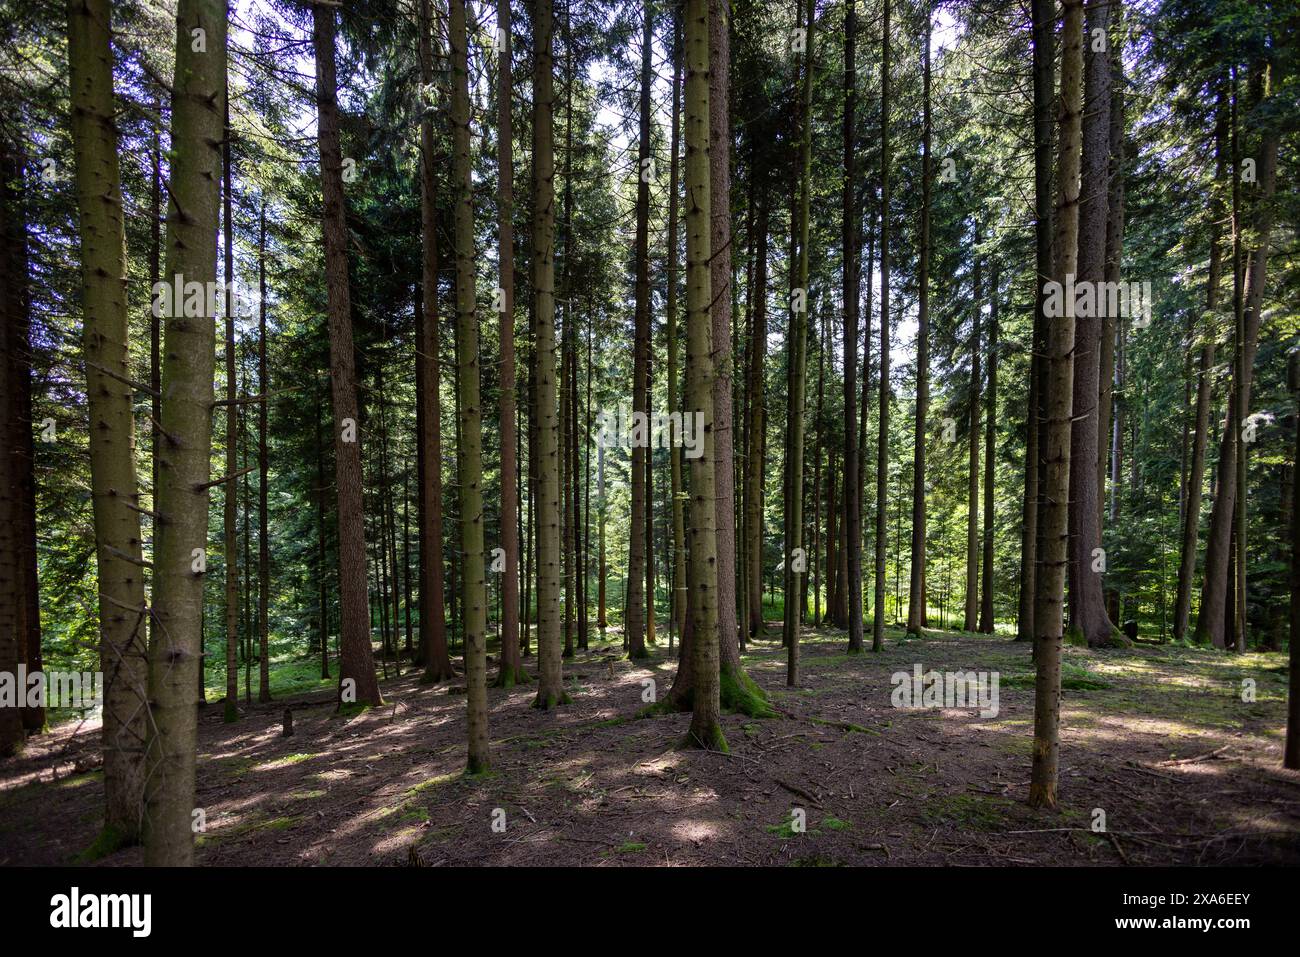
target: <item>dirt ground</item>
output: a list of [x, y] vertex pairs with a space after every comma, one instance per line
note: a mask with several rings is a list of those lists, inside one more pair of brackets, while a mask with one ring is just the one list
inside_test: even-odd
[[[627, 662], [613, 633], [564, 666], [572, 704], [550, 714], [532, 710], [533, 686], [489, 692], [493, 769], [483, 776], [465, 776], [464, 696], [452, 686], [421, 686], [414, 673], [382, 683], [386, 706], [349, 717], [337, 716], [328, 695], [245, 709], [238, 724], [223, 724], [220, 706], [201, 712], [197, 798], [207, 820], [196, 857], [204, 865], [762, 865], [1231, 864], [1300, 863], [1300, 774], [1281, 769], [1287, 675], [1281, 654], [1237, 656], [1165, 645], [1109, 650], [1066, 649], [1059, 812], [1028, 809], [1033, 700], [1029, 647], [1007, 639], [938, 632], [918, 641], [891, 631], [882, 654], [846, 655], [843, 635], [809, 628], [802, 644], [802, 687], [786, 689], [783, 651], [775, 641], [751, 644], [745, 665], [785, 715], [770, 719], [724, 716], [730, 754], [679, 750], [690, 715], [639, 718], [646, 678], [665, 695], [676, 666], [661, 641], [649, 666]], [[0, 865], [72, 863], [96, 838], [102, 799], [98, 728], [88, 722], [33, 739], [23, 755], [0, 764]], [[983, 719], [975, 709], [902, 710], [891, 707], [891, 673], [922, 668], [999, 671], [1000, 712]], [[105, 866], [140, 863], [140, 849], [129, 847], [98, 861]], [[280, 736], [285, 704], [294, 706], [294, 735]], [[1243, 679], [1254, 680], [1254, 701], [1243, 701]], [[1105, 813], [1105, 833], [1093, 832], [1097, 808]]]

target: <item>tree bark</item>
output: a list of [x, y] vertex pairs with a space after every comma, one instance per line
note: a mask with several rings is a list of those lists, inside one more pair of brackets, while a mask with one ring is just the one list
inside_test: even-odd
[[787, 686], [798, 684], [798, 640], [803, 611], [803, 573], [798, 566], [804, 561], [803, 536], [804, 429], [807, 355], [811, 168], [815, 9], [815, 0], [808, 0], [804, 12], [805, 48], [803, 57], [802, 122], [797, 227], [794, 231], [798, 238], [797, 280], [793, 290], [787, 351], [789, 370], [785, 498], [785, 572], [783, 642], [787, 648]]
[[1036, 633], [1034, 618], [1037, 558], [1041, 501], [1039, 478], [1042, 470], [1043, 390], [1048, 323], [1044, 310], [1046, 284], [1053, 276], [1052, 138], [1055, 71], [1055, 3], [1051, 0], [1032, 0], [1035, 204], [1035, 264], [1036, 270], [1035, 307], [1030, 342], [1030, 378], [1026, 416], [1025, 486], [1022, 507], [1021, 557], [1017, 622], [1017, 641], [1032, 641]]
[[[649, 205], [652, 49], [653, 14], [649, 3], [643, 3], [643, 19], [640, 100], [640, 129], [638, 147], [638, 176], [636, 206], [635, 261], [635, 281], [633, 410], [634, 422], [648, 421], [647, 391], [650, 339], [649, 230]], [[643, 441], [634, 438], [631, 453], [631, 525], [629, 536], [628, 585], [626, 627], [630, 659], [648, 658], [646, 646], [646, 549], [649, 544], [644, 532], [648, 507], [646, 461], [648, 455], [649, 428], [647, 423]]]
[[923, 81], [922, 163], [918, 295], [917, 371], [913, 475], [909, 597], [907, 630], [910, 635], [921, 636], [925, 613], [926, 544], [927, 532], [926, 493], [926, 462], [927, 418], [929, 403], [929, 290], [932, 169], [931, 148], [931, 11], [927, 0], [922, 45]]
[[1198, 538], [1204, 483], [1206, 449], [1210, 427], [1211, 393], [1215, 363], [1218, 306], [1222, 269], [1222, 220], [1224, 213], [1221, 185], [1227, 171], [1228, 114], [1226, 88], [1220, 84], [1216, 97], [1215, 116], [1215, 172], [1210, 197], [1210, 230], [1205, 309], [1202, 322], [1194, 326], [1196, 338], [1201, 342], [1198, 360], [1197, 387], [1190, 466], [1187, 479], [1181, 538], [1180, 560], [1172, 630], [1176, 640], [1184, 640], [1189, 625], [1192, 586], [1195, 575]]
[[[185, 866], [192, 863], [197, 723], [195, 692], [202, 652], [203, 600], [215, 355], [214, 316], [189, 316], [174, 302], [164, 312], [161, 429], [166, 438], [159, 463], [154, 550], [153, 611], [157, 630], [150, 637], [148, 690], [151, 719], [146, 746], [146, 783], [144, 818], [144, 862], [151, 866]], [[226, 5], [218, 0], [178, 0], [176, 62], [172, 101], [171, 161], [165, 275], [207, 286], [216, 280], [216, 244], [226, 88]]]
[[[420, 601], [420, 655], [425, 667], [422, 683], [435, 683], [452, 679], [455, 674], [449, 655], [445, 619], [444, 570], [442, 548], [443, 499], [441, 474], [440, 343], [438, 304], [437, 193], [435, 166], [436, 153], [433, 106], [427, 102], [421, 120], [421, 208], [422, 270], [416, 366], [418, 455], [417, 467], [420, 489], [417, 511], [420, 564], [418, 582]], [[419, 45], [421, 82], [425, 92], [434, 89], [431, 0], [420, 0]]]
[[537, 416], [537, 456], [539, 475], [537, 493], [538, 551], [538, 692], [533, 706], [548, 710], [569, 701], [562, 684], [561, 641], [559, 435], [555, 369], [554, 247], [555, 241], [553, 131], [553, 31], [552, 0], [537, 0], [533, 16], [533, 204], [532, 240]]
[[687, 366], [686, 411], [695, 423], [704, 423], [701, 455], [691, 460], [689, 551], [691, 599], [692, 719], [685, 746], [727, 751], [720, 721], [719, 657], [714, 485], [713, 392], [710, 253], [711, 233], [709, 42], [710, 0], [685, 0], [685, 100], [686, 198]]
[[226, 653], [226, 697], [224, 705], [224, 720], [229, 723], [238, 719], [239, 576], [237, 527], [239, 485], [236, 476], [240, 468], [238, 456], [238, 428], [240, 409], [237, 399], [236, 347], [233, 287], [233, 223], [231, 133], [228, 100], [224, 120], [225, 127], [222, 145], [222, 181], [225, 296], [225, 364], [226, 386], [225, 431], [225, 481], [222, 486], [223, 493]]
[[488, 732], [486, 656], [487, 606], [485, 550], [478, 324], [476, 300], [472, 170], [470, 148], [470, 105], [468, 87], [468, 57], [465, 0], [449, 0], [449, 41], [452, 73], [451, 126], [453, 150], [454, 206], [454, 237], [456, 264], [456, 341], [459, 405], [457, 456], [461, 536], [461, 568], [468, 741], [468, 773], [482, 773], [490, 767]]
[[268, 511], [268, 421], [267, 402], [271, 392], [267, 360], [267, 317], [266, 313], [267, 291], [265, 262], [266, 250], [266, 208], [263, 200], [259, 223], [259, 300], [258, 387], [262, 398], [258, 405], [259, 543], [258, 633], [259, 637], [259, 701], [266, 704], [272, 700], [269, 681], [269, 620], [268, 607], [270, 584], [270, 561]]
[[1250, 256], [1244, 292], [1239, 298], [1243, 300], [1242, 319], [1236, 339], [1240, 346], [1240, 360], [1229, 395], [1229, 414], [1225, 419], [1215, 483], [1215, 496], [1211, 514], [1200, 609], [1194, 634], [1198, 642], [1210, 641], [1217, 647], [1226, 647], [1226, 618], [1227, 592], [1229, 588], [1228, 561], [1235, 506], [1237, 502], [1237, 461], [1240, 430], [1249, 413], [1254, 359], [1257, 350], [1269, 245], [1274, 216], [1272, 199], [1275, 193], [1279, 139], [1276, 129], [1270, 125], [1263, 134], [1258, 171], [1258, 212], [1253, 231], [1256, 241]]
[[998, 304], [999, 270], [995, 259], [991, 265], [988, 295], [990, 310], [987, 343], [987, 373], [984, 466], [982, 552], [982, 573], [980, 583], [980, 617], [978, 629], [980, 633], [993, 634], [995, 629], [994, 598], [994, 562], [995, 516], [994, 493], [996, 461], [998, 340]]
[[[1070, 494], [1071, 432], [1075, 320], [1073, 302], [1067, 299], [1062, 315], [1048, 324], [1047, 380], [1044, 398], [1045, 441], [1043, 451], [1046, 465], [1035, 581], [1035, 657], [1036, 667], [1033, 756], [1028, 803], [1033, 807], [1053, 809], [1057, 806], [1058, 783], [1061, 658]], [[1057, 200], [1054, 218], [1054, 281], [1061, 283], [1077, 269], [1078, 241], [1083, 13], [1081, 0], [1063, 0], [1063, 14], [1058, 122]]]
[[890, 24], [891, 0], [884, 0], [881, 71], [881, 191], [880, 246], [881, 301], [880, 340], [881, 345], [879, 391], [874, 558], [873, 652], [883, 650], [885, 618], [887, 500], [888, 482], [888, 442], [890, 387], [889, 383], [890, 351], [889, 279], [890, 271], [890, 145], [889, 141], [891, 28]]
[[1085, 107], [1082, 120], [1082, 159], [1078, 235], [1078, 268], [1076, 282], [1086, 305], [1090, 289], [1092, 305], [1076, 317], [1070, 495], [1070, 554], [1069, 577], [1070, 628], [1092, 647], [1104, 646], [1112, 640], [1113, 627], [1106, 610], [1102, 584], [1107, 562], [1102, 550], [1098, 477], [1098, 404], [1103, 302], [1100, 285], [1105, 279], [1106, 237], [1108, 213], [1108, 170], [1110, 151], [1110, 61], [1107, 49], [1096, 50], [1099, 35], [1108, 48], [1109, 0], [1087, 0], [1086, 9], [1088, 43], [1085, 58]]
[[968, 439], [968, 477], [965, 597], [963, 631], [974, 632], [977, 626], [979, 563], [979, 452], [981, 409], [981, 322], [983, 305], [982, 294], [981, 260], [978, 250], [982, 238], [978, 221], [975, 225], [973, 276], [973, 334], [971, 342], [971, 374], [969, 398]]
[[500, 40], [497, 57], [497, 98], [498, 252], [500, 296], [500, 391], [499, 406], [501, 486], [500, 537], [504, 558], [501, 582], [501, 660], [496, 686], [507, 688], [528, 679], [522, 670], [519, 643], [515, 638], [519, 630], [519, 541], [518, 528], [519, 496], [516, 478], [517, 456], [514, 335], [513, 164], [511, 17], [509, 0], [497, 0], [497, 27]]

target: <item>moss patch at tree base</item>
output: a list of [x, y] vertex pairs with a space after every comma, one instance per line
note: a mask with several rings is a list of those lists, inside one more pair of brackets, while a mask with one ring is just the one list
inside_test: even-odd
[[106, 824], [100, 831], [92, 843], [76, 856], [76, 863], [91, 863], [99, 860], [111, 854], [124, 847], [131, 846], [139, 842], [122, 829]]
[[518, 685], [531, 684], [532, 678], [520, 667], [516, 668], [503, 665], [497, 677], [492, 686], [497, 688], [508, 689]]
[[679, 749], [692, 749], [714, 751], [724, 753], [731, 753], [720, 724], [715, 724], [699, 736], [693, 729], [688, 732], [679, 745]]
[[730, 712], [741, 713], [757, 718], [772, 718], [778, 716], [769, 703], [766, 694], [753, 680], [742, 667], [734, 668], [723, 667], [720, 673], [720, 701], [722, 708]]
[[532, 708], [548, 711], [560, 706], [570, 704], [572, 700], [566, 692], [562, 692], [558, 695], [553, 694], [548, 695], [544, 698], [539, 694], [532, 704]]

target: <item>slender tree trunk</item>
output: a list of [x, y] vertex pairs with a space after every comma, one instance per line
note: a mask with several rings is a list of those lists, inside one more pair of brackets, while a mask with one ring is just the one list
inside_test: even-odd
[[539, 479], [537, 493], [538, 549], [538, 690], [534, 706], [548, 710], [569, 701], [563, 688], [560, 634], [560, 547], [559, 428], [555, 378], [554, 215], [552, 0], [537, 0], [533, 15], [533, 192], [532, 255], [536, 364]]
[[324, 681], [330, 678], [329, 663], [329, 613], [327, 584], [328, 574], [326, 544], [326, 507], [327, 493], [324, 460], [325, 438], [321, 435], [318, 423], [316, 440], [318, 515], [318, 563], [316, 571], [319, 587], [318, 601], [319, 615], [319, 634], [321, 657], [321, 677]]
[[997, 418], [998, 315], [999, 264], [995, 259], [991, 265], [989, 295], [990, 311], [987, 352], [987, 373], [983, 505], [983, 546], [979, 632], [992, 635], [995, 629], [993, 572], [994, 565], [995, 509], [994, 503], [995, 461]]
[[[1107, 175], [1107, 210], [1104, 273], [1106, 283], [1119, 283], [1122, 263], [1124, 214], [1123, 141], [1125, 126], [1122, 51], [1120, 40], [1122, 11], [1121, 0], [1115, 0], [1111, 34], [1105, 38], [1106, 68], [1110, 74], [1110, 97], [1108, 119], [1109, 153]], [[1114, 381], [1116, 358], [1117, 317], [1107, 314], [1101, 317], [1097, 456], [1096, 460], [1099, 524], [1104, 530], [1106, 515], [1106, 482], [1113, 425]], [[1113, 514], [1118, 504], [1118, 496], [1112, 487], [1111, 508]]]
[[715, 520], [719, 650], [721, 663], [723, 703], [752, 714], [753, 707], [744, 689], [754, 686], [744, 673], [740, 660], [736, 586], [735, 476], [733, 410], [732, 242], [731, 213], [731, 161], [729, 3], [724, 0], [709, 0], [709, 124], [711, 270], [713, 429], [715, 481]]
[[[1043, 450], [1046, 464], [1035, 587], [1035, 654], [1036, 670], [1033, 755], [1029, 799], [1030, 806], [1053, 809], [1057, 806], [1059, 749], [1060, 689], [1069, 506], [1074, 345], [1074, 304], [1067, 297], [1062, 314], [1048, 323], [1047, 382], [1043, 405], [1046, 441]], [[1081, 0], [1063, 0], [1058, 135], [1057, 200], [1054, 218], [1054, 281], [1061, 283], [1077, 270], [1078, 242], [1083, 14]]]
[[226, 386], [225, 431], [225, 469], [227, 480], [222, 486], [223, 492], [226, 652], [226, 697], [224, 707], [224, 721], [231, 722], [238, 720], [239, 572], [237, 534], [237, 509], [238, 435], [239, 405], [237, 399], [236, 354], [233, 284], [233, 226], [231, 185], [232, 175], [231, 143], [232, 135], [227, 101], [222, 149], [222, 177], [225, 298], [225, 364]]
[[[7, 357], [10, 379], [7, 409], [8, 423], [13, 432], [7, 447], [11, 450], [18, 511], [16, 523], [18, 570], [17, 601], [21, 603], [22, 629], [16, 632], [19, 652], [29, 674], [43, 670], [41, 641], [40, 590], [37, 575], [36, 493], [32, 400], [31, 298], [29, 288], [28, 226], [22, 186], [25, 162], [20, 152], [13, 156], [7, 147], [0, 147], [0, 257], [5, 258], [4, 303], [0, 303], [0, 311], [8, 312], [8, 342], [0, 354]], [[38, 705], [21, 708], [23, 729], [31, 733], [39, 733], [46, 727], [45, 707]], [[155, 254], [150, 277], [156, 282], [157, 267]], [[139, 664], [141, 685], [144, 677], [143, 661]], [[151, 379], [156, 401], [157, 383]], [[156, 232], [158, 218], [156, 212], [153, 218]]]
[[496, 684], [506, 689], [527, 678], [522, 671], [519, 644], [515, 639], [519, 629], [519, 585], [518, 486], [516, 480], [517, 441], [515, 430], [515, 405], [513, 199], [513, 129], [512, 122], [513, 90], [511, 70], [511, 14], [509, 0], [497, 0], [498, 51], [497, 56], [497, 82], [498, 250], [500, 294], [500, 392], [499, 405], [501, 485], [500, 538], [504, 556], [501, 584], [501, 662]]
[[889, 312], [890, 236], [889, 220], [890, 210], [890, 57], [891, 47], [890, 28], [891, 0], [884, 0], [881, 73], [881, 200], [880, 241], [881, 307], [880, 338], [881, 345], [879, 392], [874, 558], [873, 652], [883, 650], [885, 619], [885, 586], [888, 471], [888, 438], [890, 395], [890, 316]]
[[[1237, 496], [1236, 477], [1240, 430], [1249, 413], [1254, 361], [1262, 315], [1263, 296], [1269, 245], [1273, 222], [1273, 199], [1276, 183], [1279, 134], [1271, 125], [1263, 134], [1258, 169], [1258, 212], [1253, 231], [1255, 240], [1246, 272], [1245, 288], [1240, 296], [1242, 318], [1235, 338], [1241, 353], [1229, 395], [1229, 414], [1225, 421], [1216, 476], [1214, 502], [1211, 514], [1200, 609], [1195, 632], [1197, 642], [1211, 641], [1216, 647], [1226, 647], [1226, 600], [1230, 582], [1227, 574], [1230, 541]], [[1240, 183], [1240, 176], [1234, 173], [1234, 183]]]
[[913, 465], [913, 487], [909, 600], [907, 627], [908, 635], [919, 636], [922, 632], [925, 608], [927, 514], [926, 507], [926, 461], [927, 419], [929, 404], [929, 305], [930, 236], [932, 173], [931, 142], [931, 11], [927, 0], [922, 52], [923, 74], [922, 164], [920, 245], [919, 252], [916, 410]]
[[[206, 556], [215, 348], [215, 316], [188, 317], [174, 300], [164, 311], [161, 428], [165, 440], [159, 464], [154, 551], [153, 612], [157, 630], [150, 639], [148, 700], [151, 717], [147, 739], [144, 823], [145, 864], [179, 866], [192, 864], [197, 722], [195, 692], [202, 655], [203, 591]], [[173, 95], [166, 266], [163, 275], [205, 285], [216, 280], [219, 187], [226, 95], [226, 6], [219, 0], [179, 0]]]
[[264, 703], [272, 701], [269, 680], [269, 622], [268, 607], [270, 584], [270, 563], [268, 509], [268, 422], [267, 403], [271, 392], [267, 361], [266, 271], [265, 267], [266, 245], [266, 208], [263, 200], [259, 223], [259, 295], [258, 388], [262, 398], [258, 405], [259, 541], [258, 633], [259, 637], [259, 701]]
[[1220, 85], [1216, 96], [1215, 119], [1215, 173], [1210, 198], [1210, 236], [1206, 289], [1205, 322], [1209, 326], [1195, 325], [1196, 337], [1201, 342], [1198, 361], [1197, 387], [1191, 457], [1186, 488], [1177, 589], [1175, 601], [1173, 632], [1175, 639], [1182, 641], [1187, 634], [1190, 617], [1192, 584], [1195, 576], [1198, 538], [1204, 483], [1206, 447], [1210, 428], [1211, 392], [1215, 362], [1218, 305], [1222, 268], [1222, 221], [1224, 214], [1221, 186], [1227, 171], [1228, 106], [1225, 86]]
[[712, 425], [713, 399], [710, 251], [711, 228], [709, 42], [710, 0], [685, 0], [685, 89], [687, 321], [686, 413], [704, 426], [700, 455], [691, 460], [689, 550], [691, 599], [692, 721], [685, 745], [713, 750], [728, 750], [720, 722], [719, 654], [714, 485], [716, 476]]
[[347, 234], [334, 57], [335, 27], [334, 8], [315, 4], [313, 8], [313, 39], [316, 67], [319, 140], [323, 199], [322, 231], [324, 242], [330, 341], [330, 372], [334, 430], [339, 562], [339, 590], [341, 611], [339, 704], [351, 703], [377, 705], [382, 700], [375, 676], [366, 585], [365, 536], [362, 491], [361, 444], [348, 269]]
[[1085, 56], [1085, 107], [1082, 120], [1082, 157], [1078, 236], [1077, 298], [1085, 306], [1078, 311], [1074, 360], [1072, 445], [1071, 449], [1069, 602], [1071, 630], [1094, 648], [1111, 642], [1113, 629], [1107, 611], [1102, 588], [1106, 562], [1101, 540], [1099, 489], [1097, 480], [1099, 372], [1104, 296], [1098, 294], [1104, 278], [1108, 200], [1110, 80], [1109, 54], [1092, 38], [1108, 36], [1109, 0], [1086, 0], [1087, 42]]
[[[438, 280], [435, 118], [433, 106], [427, 103], [421, 119], [421, 213], [422, 259], [421, 296], [416, 364], [419, 501], [416, 515], [419, 532], [420, 655], [425, 667], [422, 682], [436, 683], [455, 677], [449, 654], [445, 620], [444, 571], [442, 549], [443, 500], [441, 475], [440, 344], [438, 305]], [[434, 81], [431, 0], [420, 0], [419, 47], [421, 80], [424, 90], [432, 90]]]
[[[679, 13], [673, 17], [673, 64], [669, 191], [666, 312], [667, 366], [666, 396], [669, 413], [681, 410], [679, 389], [678, 300], [680, 153], [682, 62], [681, 17]], [[670, 446], [673, 560], [672, 569], [672, 608], [673, 626], [670, 632], [670, 642], [674, 631], [679, 637], [685, 629], [687, 601], [685, 531], [683, 492], [683, 450], [678, 436], [674, 436]], [[603, 609], [603, 555], [602, 551], [602, 605]], [[602, 550], [603, 546], [603, 514], [602, 510]], [[605, 627], [601, 613], [601, 627]]]
[[980, 255], [978, 251], [981, 240], [981, 231], [978, 221], [975, 225], [973, 276], [973, 333], [970, 350], [971, 360], [970, 403], [968, 429], [968, 482], [965, 595], [963, 630], [969, 632], [976, 631], [977, 619], [979, 556], [979, 445], [980, 437], [982, 376], [981, 369], [983, 296]]
[[1052, 139], [1055, 72], [1054, 31], [1055, 3], [1051, 0], [1032, 0], [1035, 200], [1035, 266], [1036, 270], [1035, 307], [1030, 342], [1030, 377], [1026, 415], [1025, 485], [1022, 506], [1022, 528], [1017, 633], [1017, 641], [1032, 641], [1035, 635], [1034, 613], [1036, 590], [1037, 548], [1039, 543], [1038, 521], [1041, 509], [1040, 476], [1042, 467], [1043, 391], [1048, 324], [1044, 311], [1046, 284], [1053, 276]]
[[[98, 573], [101, 666], [105, 682], [102, 734], [105, 778], [105, 837], [114, 842], [134, 843], [139, 838], [142, 795], [145, 782], [141, 745], [147, 731], [144, 589], [138, 490], [134, 456], [133, 394], [128, 378], [127, 262], [114, 101], [109, 4], [104, 0], [91, 0], [68, 7], [68, 54], [82, 265], [83, 342], [90, 435], [91, 488]], [[27, 603], [23, 597], [21, 459], [20, 424], [7, 414], [0, 513], [0, 670], [12, 673], [26, 660]], [[23, 386], [14, 357], [29, 347], [18, 339], [25, 305], [12, 293], [24, 279], [10, 274], [3, 284], [7, 309], [0, 372], [4, 377], [1, 402], [7, 413], [15, 409]], [[0, 756], [18, 750], [25, 731], [19, 710], [6, 707], [0, 710]], [[0, 174], [4, 177], [3, 216], [13, 217], [22, 185], [12, 183], [20, 170], [8, 160]], [[9, 240], [3, 249], [6, 271], [18, 268]], [[6, 240], [19, 224], [5, 222]]]
[[788, 346], [789, 382], [787, 409], [785, 572], [783, 641], [787, 648], [787, 684], [794, 687], [798, 682], [798, 641], [803, 609], [804, 562], [803, 535], [804, 427], [807, 360], [810, 192], [811, 180], [814, 26], [815, 0], [808, 0], [804, 13], [805, 49], [803, 58], [802, 123], [797, 223], [798, 249], [797, 275], [792, 295], [791, 324]]
[[1300, 769], [1300, 354], [1292, 352], [1289, 365], [1289, 386], [1296, 402], [1296, 445], [1293, 468], [1292, 515], [1290, 533], [1291, 544], [1289, 585], [1290, 597], [1289, 683], [1287, 725], [1284, 753], [1284, 766], [1291, 769]]
[[[648, 250], [648, 224], [649, 206], [652, 46], [653, 18], [650, 3], [644, 3], [643, 18], [640, 101], [640, 129], [638, 145], [638, 179], [636, 205], [635, 262], [635, 283], [633, 405], [634, 422], [645, 422], [649, 412], [646, 404], [649, 354], [650, 296]], [[630, 659], [648, 658], [645, 644], [646, 614], [645, 576], [647, 540], [644, 533], [647, 502], [645, 461], [648, 454], [649, 431], [647, 425], [642, 436], [634, 434], [631, 453], [631, 526], [629, 534], [628, 584], [626, 628]]]
[[745, 474], [747, 515], [745, 526], [748, 539], [745, 549], [748, 564], [749, 612], [748, 632], [750, 637], [757, 638], [764, 635], [762, 606], [763, 556], [763, 513], [762, 509], [766, 420], [765, 361], [766, 357], [767, 323], [769, 203], [767, 182], [765, 178], [759, 191], [756, 225], [752, 331], [747, 393], [750, 404], [748, 450], [748, 463]]
[[478, 323], [476, 299], [472, 172], [470, 146], [469, 71], [465, 0], [449, 0], [449, 39], [452, 79], [451, 118], [454, 194], [454, 237], [456, 264], [456, 341], [459, 405], [457, 458], [461, 533], [461, 556], [468, 739], [468, 772], [475, 775], [490, 767], [488, 732], [486, 658], [487, 598], [482, 486], [483, 482]]
[[[103, 352], [104, 327], [120, 312], [121, 348], [114, 348], [122, 375], [126, 369], [125, 247], [115, 144], [113, 140], [108, 11], [106, 2], [98, 12], [103, 21], [93, 23], [89, 4], [82, 15], [69, 12], [69, 45], [73, 103], [88, 106], [95, 98], [109, 110], [99, 118], [89, 114], [74, 117], [74, 146], [77, 152], [78, 200], [83, 246], [83, 309], [90, 415], [115, 407], [125, 411], [126, 433], [112, 436], [107, 428], [92, 431], [92, 491], [102, 480], [102, 454], [96, 461], [95, 439], [134, 481], [130, 444], [133, 428], [129, 387], [92, 368], [92, 349]], [[27, 610], [23, 558], [22, 432], [29, 427], [18, 415], [24, 384], [16, 357], [30, 348], [24, 334], [26, 306], [19, 288], [25, 280], [15, 246], [19, 229], [18, 197], [22, 192], [21, 167], [10, 155], [7, 135], [0, 143], [0, 280], [0, 438], [0, 672], [16, 680], [20, 668], [27, 665]], [[138, 756], [128, 768], [134, 772], [124, 782], [122, 755], [116, 755], [115, 775], [108, 777], [110, 755], [109, 722], [121, 718], [106, 693], [104, 715], [105, 782], [108, 800], [105, 830], [128, 837], [135, 832], [116, 828], [112, 822], [115, 803], [121, 803], [123, 784], [134, 784], [136, 803], [123, 809], [128, 826], [135, 827], [141, 779]], [[109, 695], [124, 676], [110, 671], [109, 634], [125, 632], [126, 640], [135, 644], [140, 612], [114, 608], [101, 596], [101, 660]], [[106, 542], [100, 537], [100, 515], [116, 503], [108, 496], [93, 498], [101, 582], [107, 560], [123, 565], [126, 574], [116, 584], [138, 591], [138, 608], [144, 608], [143, 584], [138, 567], [105, 551]], [[26, 738], [23, 708], [0, 706], [0, 759], [21, 752]], [[92, 249], [87, 234], [92, 225], [116, 230], [116, 253], [107, 236], [99, 251]], [[107, 273], [97, 277], [90, 269], [96, 251], [104, 265], [118, 268], [116, 284]], [[111, 167], [113, 177], [107, 182], [99, 170], [88, 171], [87, 151], [99, 166]], [[123, 516], [136, 522], [136, 551], [139, 555], [138, 515], [123, 506], [118, 506]], [[82, 185], [93, 176], [99, 178], [100, 193], [92, 194]], [[113, 455], [112, 439], [122, 446], [123, 454]], [[103, 381], [97, 395], [91, 384], [97, 377]], [[26, 700], [26, 685], [18, 687], [19, 699]], [[94, 59], [103, 58], [103, 70], [96, 70]], [[95, 87], [107, 82], [107, 95]]]

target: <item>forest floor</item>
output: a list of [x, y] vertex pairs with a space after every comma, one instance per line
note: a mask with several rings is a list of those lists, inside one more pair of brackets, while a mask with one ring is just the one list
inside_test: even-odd
[[[593, 629], [592, 649], [564, 665], [571, 704], [550, 715], [530, 708], [535, 686], [489, 691], [493, 770], [465, 776], [464, 696], [453, 685], [421, 686], [416, 672], [382, 683], [386, 705], [348, 717], [337, 715], [330, 691], [244, 708], [239, 723], [223, 724], [220, 706], [201, 712], [197, 797], [206, 819], [196, 859], [205, 865], [762, 865], [1229, 864], [1300, 863], [1300, 774], [1281, 769], [1287, 673], [1282, 654], [1233, 655], [1166, 645], [1107, 650], [1066, 648], [1062, 707], [1060, 811], [1037, 811], [1026, 806], [1032, 747], [1033, 675], [1029, 646], [1006, 638], [938, 632], [910, 641], [891, 628], [882, 654], [847, 655], [842, 633], [807, 628], [801, 645], [802, 687], [786, 689], [784, 653], [778, 642], [751, 643], [745, 666], [783, 714], [777, 718], [723, 717], [730, 755], [678, 749], [690, 715], [642, 717], [644, 679], [665, 695], [676, 667], [662, 641], [648, 664], [625, 661], [615, 631], [599, 642]], [[102, 802], [98, 728], [65, 724], [31, 741], [23, 755], [0, 764], [0, 865], [72, 863], [96, 839]], [[891, 674], [922, 669], [999, 671], [999, 714], [984, 719], [976, 709], [902, 710], [891, 707]], [[140, 863], [140, 849], [128, 847], [97, 861], [108, 866]], [[281, 737], [283, 711], [292, 704], [294, 735]], [[1243, 702], [1243, 679], [1255, 680], [1255, 701]], [[1093, 832], [1097, 808], [1105, 812], [1105, 833]], [[794, 809], [805, 812], [806, 832], [796, 828]]]

